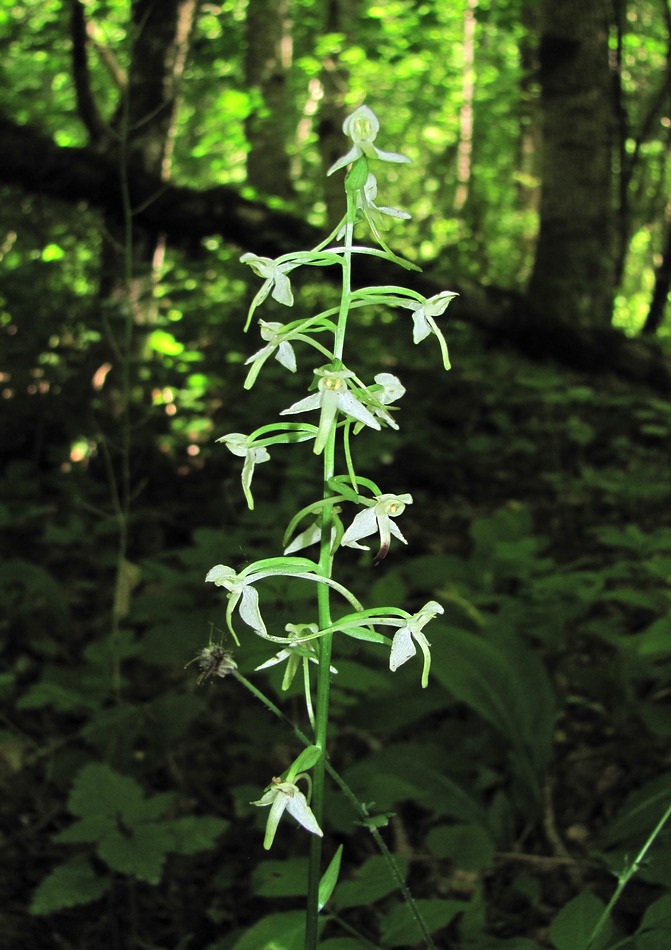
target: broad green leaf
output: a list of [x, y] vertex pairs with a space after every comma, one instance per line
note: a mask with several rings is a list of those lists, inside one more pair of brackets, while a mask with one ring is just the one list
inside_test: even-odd
[[30, 914], [43, 915], [96, 900], [109, 889], [110, 883], [108, 878], [99, 877], [94, 871], [88, 860], [82, 857], [78, 857], [55, 867], [36, 889], [30, 907]]
[[131, 835], [123, 829], [115, 830], [101, 839], [97, 846], [97, 853], [112, 869], [148, 882], [152, 884], [158, 884], [161, 878], [166, 855], [172, 845], [171, 836], [160, 823], [150, 823], [136, 826]]
[[[382, 944], [385, 948], [414, 946], [420, 943], [422, 937], [421, 932], [407, 905], [398, 903], [382, 920]], [[417, 908], [428, 930], [432, 935], [449, 925], [455, 917], [467, 907], [467, 901], [434, 899], [422, 899], [415, 902]]]
[[16, 704], [18, 709], [24, 710], [46, 708], [51, 708], [60, 712], [71, 712], [94, 708], [99, 703], [90, 696], [85, 695], [83, 691], [66, 687], [56, 683], [44, 680], [33, 685], [20, 696]]
[[288, 858], [280, 861], [264, 860], [253, 869], [251, 881], [253, 893], [260, 897], [304, 897], [307, 892], [307, 885], [308, 863], [306, 858]]
[[426, 836], [426, 845], [429, 850], [441, 857], [451, 858], [454, 864], [459, 868], [466, 870], [477, 870], [491, 866], [493, 862], [495, 847], [494, 843], [488, 831], [480, 825], [457, 824], [434, 827]]
[[[591, 892], [585, 891], [574, 898], [560, 910], [551, 923], [549, 935], [555, 950], [586, 950], [591, 935], [605, 908], [605, 904]], [[604, 950], [608, 945], [613, 932], [612, 925], [609, 920], [600, 935], [594, 942], [589, 950]]]
[[53, 840], [57, 842], [73, 844], [99, 841], [108, 834], [112, 833], [116, 828], [116, 818], [107, 814], [101, 813], [90, 815], [53, 835]]
[[671, 801], [671, 771], [647, 783], [628, 797], [617, 816], [608, 829], [605, 840], [608, 847], [634, 838], [641, 838], [652, 831]]
[[633, 642], [638, 655], [642, 659], [654, 662], [668, 658], [671, 653], [671, 619], [667, 617], [660, 617], [651, 624], [643, 631], [636, 636]]
[[169, 837], [170, 843], [169, 851], [182, 854], [191, 854], [212, 848], [221, 834], [229, 827], [230, 822], [215, 816], [208, 816], [187, 815], [176, 819], [160, 823], [158, 827], [162, 828]]
[[360, 940], [349, 937], [336, 937], [319, 943], [319, 950], [362, 950], [362, 944]]
[[649, 731], [654, 735], [663, 738], [668, 738], [671, 734], [671, 709], [667, 704], [651, 703], [642, 703], [638, 708], [638, 714], [642, 722]]
[[121, 820], [129, 827], [156, 819], [165, 813], [175, 800], [175, 792], [165, 792], [145, 799], [143, 789], [134, 778], [120, 774], [105, 764], [99, 763], [89, 763], [80, 770], [74, 781], [68, 801], [69, 810], [76, 815], [94, 819], [104, 815]]
[[433, 812], [442, 815], [450, 815], [464, 822], [487, 826], [487, 813], [476, 797], [429, 764], [440, 760], [441, 750], [433, 745], [417, 742], [412, 744], [406, 743], [390, 744], [347, 769], [344, 777], [362, 799], [376, 802], [376, 809], [387, 812], [397, 803], [406, 799], [415, 800]]
[[[380, 855], [375, 855], [367, 860], [357, 871], [354, 880], [343, 880], [337, 887], [333, 896], [333, 903], [337, 910], [371, 904], [383, 897], [397, 890], [398, 886], [384, 857]], [[407, 862], [394, 858], [403, 879], [407, 873]]]
[[114, 816], [130, 813], [140, 808], [144, 797], [143, 789], [132, 777], [122, 775], [105, 764], [99, 763], [90, 763], [82, 767], [75, 778], [68, 800], [68, 807], [71, 813], [83, 817], [89, 815], [107, 815]]
[[304, 950], [305, 916], [304, 911], [289, 911], [281, 913], [272, 914], [263, 918], [251, 926], [241, 938], [237, 940], [231, 950]]
[[24, 594], [23, 602], [26, 612], [32, 609], [36, 601], [44, 605], [53, 619], [60, 624], [66, 622], [69, 616], [69, 608], [67, 595], [64, 589], [49, 571], [37, 564], [18, 558], [6, 559], [0, 565], [0, 598], [4, 593], [3, 589], [16, 590], [16, 585], [20, 586]]
[[[528, 771], [537, 771], [544, 765], [551, 751], [551, 727], [554, 720], [553, 690], [546, 671], [529, 649], [520, 645], [510, 633], [508, 650], [480, 635], [449, 628], [440, 638], [440, 645], [434, 648], [432, 670], [438, 681], [458, 699], [469, 706], [496, 729], [528, 760]], [[500, 632], [496, 639], [504, 640]]]
[[635, 936], [633, 944], [636, 950], [657, 950], [661, 947], [671, 946], [671, 896], [665, 895], [649, 906], [645, 912]]

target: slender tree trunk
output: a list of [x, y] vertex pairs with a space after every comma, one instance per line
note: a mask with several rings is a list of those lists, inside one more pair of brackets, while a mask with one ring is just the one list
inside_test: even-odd
[[475, 12], [477, 8], [478, 0], [467, 0], [466, 9], [464, 13], [463, 52], [462, 103], [459, 114], [459, 140], [457, 150], [456, 188], [454, 202], [454, 210], [457, 214], [463, 209], [468, 199], [471, 177], [473, 142], [473, 114], [475, 79], [475, 52], [476, 20]]
[[261, 193], [289, 198], [294, 194], [286, 148], [289, 132], [295, 132], [290, 123], [291, 117], [287, 93], [287, 79], [292, 60], [292, 40], [288, 6], [288, 0], [249, 0], [246, 19], [247, 51], [245, 65], [248, 89], [260, 93], [261, 105], [246, 121], [246, 132], [250, 147], [247, 159], [247, 176], [249, 183]]
[[[520, 84], [520, 119], [516, 166], [517, 172], [515, 184], [518, 209], [534, 216], [538, 216], [540, 205], [540, 158], [542, 149], [540, 104], [536, 86], [539, 69], [538, 54], [539, 10], [535, 4], [524, 4], [521, 15], [525, 32], [520, 41], [519, 54], [522, 72]], [[519, 238], [524, 244], [520, 256], [531, 261], [535, 250], [535, 238], [527, 231]]]
[[540, 55], [542, 91], [543, 139], [541, 218], [535, 263], [528, 293], [531, 304], [543, 316], [568, 319], [584, 325], [607, 325], [611, 319], [615, 289], [613, 256], [614, 238], [612, 151], [614, 116], [608, 53], [608, 19], [610, 8], [607, 0], [542, 0]]
[[[179, 90], [199, 0], [135, 0], [132, 9], [131, 35], [132, 39], [131, 60], [126, 88], [114, 120], [114, 128], [117, 136], [122, 193], [125, 192], [125, 177], [129, 167], [137, 167], [168, 182], [170, 175], [179, 101]], [[165, 240], [160, 236], [150, 236], [132, 227], [132, 207], [124, 207], [120, 216], [106, 218], [102, 271], [101, 295], [105, 298], [123, 297], [133, 307], [136, 323], [146, 323], [154, 320], [153, 291], [165, 248]]]
[[647, 335], [655, 334], [664, 321], [665, 312], [671, 289], [671, 202], [667, 207], [665, 244], [660, 264], [656, 271], [655, 280], [650, 306], [642, 332]]

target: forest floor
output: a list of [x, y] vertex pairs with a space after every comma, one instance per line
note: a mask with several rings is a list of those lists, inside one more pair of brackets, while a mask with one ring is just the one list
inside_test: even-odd
[[[416, 897], [480, 901], [480, 912], [456, 918], [437, 935], [438, 947], [467, 947], [561, 946], [551, 924], [568, 901], [587, 890], [607, 902], [616, 882], [613, 869], [644, 829], [626, 825], [630, 796], [667, 775], [671, 729], [668, 578], [671, 574], [671, 408], [655, 394], [606, 375], [568, 372], [548, 362], [532, 362], [457, 325], [450, 335], [454, 369], [442, 378], [427, 368], [431, 355], [418, 350], [407, 367], [362, 338], [362, 355], [401, 377], [408, 390], [397, 418], [402, 429], [355, 443], [359, 469], [389, 491], [412, 492], [414, 505], [402, 528], [410, 544], [373, 573], [365, 557], [350, 561], [348, 580], [375, 599], [401, 590], [412, 604], [441, 593], [449, 600], [445, 622], [502, 643], [510, 630], [512, 656], [528, 671], [537, 661], [556, 704], [550, 747], [534, 748], [532, 721], [525, 742], [538, 767], [538, 800], [515, 772], [515, 739], [498, 728], [483, 701], [458, 692], [440, 659], [441, 639], [433, 636], [437, 688], [407, 702], [407, 719], [392, 711], [380, 737], [373, 705], [351, 684], [354, 655], [345, 653], [342, 693], [336, 694], [333, 761], [382, 807], [397, 812], [388, 842], [408, 863]], [[6, 560], [2, 588], [7, 607], [0, 770], [3, 818], [0, 947], [15, 949], [231, 948], [247, 927], [277, 907], [301, 907], [300, 896], [267, 897], [255, 877], [263, 863], [261, 821], [246, 804], [287, 762], [287, 734], [227, 681], [196, 687], [197, 669], [183, 667], [209, 639], [209, 621], [223, 627], [221, 606], [201, 582], [208, 568], [227, 557], [235, 565], [276, 550], [282, 529], [305, 495], [303, 462], [282, 454], [255, 473], [256, 511], [243, 513], [237, 464], [215, 445], [190, 464], [154, 454], [135, 504], [129, 558], [143, 568], [132, 609], [115, 645], [108, 637], [109, 590], [117, 556], [114, 526], [91, 528], [107, 492], [101, 467], [78, 473], [35, 469], [30, 460], [13, 459], [2, 482]], [[72, 778], [92, 757], [139, 777], [152, 794], [177, 789], [181, 811], [221, 816], [232, 824], [220, 848], [169, 857], [159, 886], [112, 873], [106, 896], [40, 917], [28, 912], [33, 893], [52, 867], [75, 852], [52, 837], [72, 823], [66, 804]], [[461, 867], [451, 851], [427, 845], [429, 833], [458, 819], [435, 801], [411, 801], [400, 791], [382, 792], [357, 766], [357, 756], [374, 764], [381, 745], [404, 750], [409, 744], [438, 761], [488, 814], [495, 853]], [[671, 884], [671, 850], [660, 843], [658, 858], [627, 887], [615, 914], [619, 936], [634, 933], [647, 909]], [[347, 920], [375, 946], [387, 947], [369, 908], [353, 910]], [[224, 431], [249, 431], [253, 399], [230, 404]], [[361, 828], [348, 843], [347, 875], [374, 850]], [[379, 710], [417, 693], [417, 667], [396, 698], [380, 683]], [[239, 663], [246, 676], [263, 657], [261, 644]], [[272, 858], [304, 853], [281, 839]], [[260, 402], [270, 402], [279, 376], [270, 375]], [[346, 822], [335, 814], [335, 837], [345, 839]], [[96, 873], [110, 874], [99, 854], [92, 858]], [[644, 826], [657, 812], [645, 804]], [[379, 686], [371, 673], [370, 699]], [[287, 708], [297, 714], [295, 693]]]

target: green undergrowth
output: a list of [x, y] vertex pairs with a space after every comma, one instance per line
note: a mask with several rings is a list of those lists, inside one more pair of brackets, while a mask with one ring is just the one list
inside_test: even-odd
[[[671, 942], [671, 844], [663, 829], [593, 943], [590, 938], [616, 886], [671, 801], [668, 743], [671, 735], [671, 538], [669, 456], [671, 408], [657, 396], [602, 377], [579, 376], [481, 343], [457, 324], [451, 346], [460, 357], [447, 385], [414, 363], [404, 378], [409, 394], [393, 449], [383, 435], [361, 446], [362, 466], [414, 491], [417, 513], [407, 549], [377, 569], [353, 551], [347, 581], [374, 603], [392, 596], [413, 608], [435, 597], [446, 611], [431, 627], [433, 662], [430, 689], [418, 692], [412, 671], [399, 670], [392, 683], [368, 660], [368, 644], [349, 641], [333, 684], [334, 765], [381, 822], [387, 840], [439, 946], [506, 950], [614, 948], [653, 950]], [[54, 947], [44, 927], [67, 947], [103, 946], [112, 918], [125, 946], [293, 950], [302, 946], [303, 918], [290, 836], [277, 835], [278, 861], [261, 858], [261, 818], [250, 804], [270, 768], [281, 773], [286, 732], [233, 679], [196, 686], [197, 672], [184, 666], [224, 625], [221, 607], [203, 584], [203, 567], [223, 558], [242, 566], [261, 550], [276, 547], [297, 500], [288, 486], [267, 499], [259, 479], [256, 511], [240, 528], [234, 467], [204, 433], [196, 463], [179, 453], [183, 419], [172, 429], [164, 419], [155, 443], [171, 436], [171, 452], [156, 450], [134, 503], [126, 614], [119, 636], [110, 639], [106, 619], [116, 555], [113, 524], [100, 514], [105, 492], [100, 462], [93, 456], [86, 468], [13, 460], [1, 481], [0, 524], [6, 555], [0, 567], [0, 611], [3, 639], [1, 766], [3, 805], [14, 816], [5, 844], [6, 929], [15, 946]], [[420, 946], [414, 924], [393, 896], [394, 888], [367, 832], [340, 793], [332, 791], [327, 810], [327, 851], [352, 834], [349, 858], [325, 915], [320, 946], [327, 950]], [[268, 652], [249, 635], [239, 660], [241, 673], [277, 694], [282, 673], [253, 673]], [[210, 406], [212, 418], [245, 432], [245, 402], [223, 405], [230, 379], [222, 373], [219, 404]], [[279, 584], [265, 611], [267, 624], [283, 625], [298, 607]], [[276, 453], [287, 486], [297, 458]], [[275, 758], [259, 762], [258, 731]], [[372, 345], [361, 328], [360, 353]], [[244, 371], [233, 361], [228, 377]]]

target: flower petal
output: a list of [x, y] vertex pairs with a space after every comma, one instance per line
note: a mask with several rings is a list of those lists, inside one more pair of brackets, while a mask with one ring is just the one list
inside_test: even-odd
[[254, 510], [254, 502], [251, 490], [251, 483], [255, 465], [270, 460], [270, 455], [264, 447], [253, 447], [248, 450], [241, 474], [241, 480], [244, 494], [250, 510]]
[[405, 626], [398, 630], [393, 639], [389, 665], [392, 672], [416, 655], [416, 648], [413, 642], [412, 634], [409, 627]]
[[381, 430], [381, 425], [367, 408], [348, 390], [337, 393], [338, 407], [345, 413], [355, 419], [377, 430]]
[[362, 150], [358, 145], [354, 145], [347, 153], [336, 161], [327, 171], [327, 176], [331, 175], [338, 170], [344, 167], [358, 158], [362, 156]]
[[352, 542], [356, 542], [362, 538], [372, 535], [377, 531], [377, 520], [374, 509], [371, 506], [356, 515], [352, 523], [343, 536], [341, 544], [348, 546], [352, 546]]
[[316, 409], [320, 408], [321, 400], [321, 393], [315, 393], [293, 404], [286, 409], [280, 412], [280, 415], [292, 414]]
[[217, 439], [216, 442], [225, 444], [228, 449], [235, 455], [239, 457], [246, 457], [248, 450], [248, 436], [238, 432], [225, 435]]
[[279, 343], [278, 349], [275, 357], [278, 362], [290, 371], [295, 373], [297, 370], [297, 364], [294, 350], [291, 344], [288, 341], [284, 340]]
[[289, 648], [285, 648], [268, 660], [254, 668], [257, 671], [264, 670], [280, 663], [291, 656], [291, 651]]
[[413, 342], [416, 344], [420, 342], [430, 335], [432, 329], [428, 321], [423, 307], [421, 307], [413, 313], [412, 316], [414, 326], [413, 329]]
[[286, 809], [299, 824], [309, 832], [323, 838], [323, 833], [313, 813], [310, 808], [304, 795], [294, 786], [294, 790], [292, 795], [287, 797]]
[[260, 613], [258, 593], [254, 587], [247, 583], [242, 592], [242, 598], [239, 607], [239, 612], [241, 619], [257, 633], [262, 636], [267, 636], [267, 629]]
[[406, 156], [398, 153], [388, 152], [373, 146], [375, 157], [379, 160], [394, 163], [410, 163], [413, 161]]
[[265, 850], [269, 850], [272, 846], [279, 822], [282, 815], [288, 804], [288, 800], [287, 796], [278, 791], [272, 803], [266, 825], [266, 830], [264, 838], [263, 846]]
[[408, 543], [399, 528], [397, 524], [393, 521], [389, 519], [389, 526], [391, 534], [405, 544]]
[[274, 274], [274, 285], [271, 296], [277, 301], [287, 306], [293, 306], [294, 299], [289, 278], [278, 270]]
[[376, 206], [376, 210], [384, 215], [400, 219], [408, 220], [412, 217], [409, 213], [399, 209], [383, 206]]
[[236, 572], [230, 567], [220, 564], [210, 569], [206, 576], [205, 581], [214, 583], [217, 586], [221, 586], [226, 587], [230, 592], [234, 589], [237, 578]]
[[434, 317], [442, 315], [445, 311], [450, 303], [458, 294], [450, 291], [444, 291], [427, 299], [425, 305], [427, 315]]
[[265, 358], [270, 355], [275, 348], [275, 344], [270, 343], [265, 346], [253, 354], [245, 361], [244, 366], [252, 363], [261, 358]]

